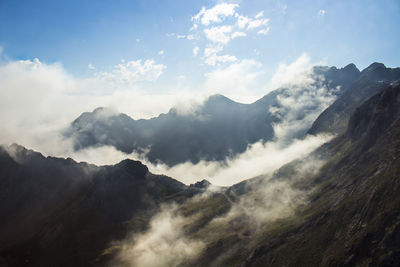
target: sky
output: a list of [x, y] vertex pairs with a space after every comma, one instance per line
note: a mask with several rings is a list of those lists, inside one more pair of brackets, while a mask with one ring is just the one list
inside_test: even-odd
[[[247, 89], [249, 97], [235, 100], [251, 101], [271, 90], [269, 82], [281, 64], [289, 64], [305, 53], [313, 63], [342, 67], [352, 62], [362, 69], [376, 60], [392, 67], [400, 66], [400, 35], [398, 29], [400, 22], [400, 4], [399, 0], [307, 1], [262, 0], [224, 1], [157, 1], [153, 0], [77, 1], [24, 1], [0, 0], [0, 38], [1, 64], [16, 60], [37, 60], [46, 64], [60, 63], [66, 72], [76, 78], [88, 78], [95, 77], [116, 83], [115, 87], [128, 84], [139, 86], [150, 92], [167, 92], [176, 89], [221, 91], [229, 96], [229, 87], [239, 92]], [[229, 77], [240, 75], [244, 76], [238, 81], [229, 82]]]
[[15, 142], [54, 155], [64, 155], [50, 151], [60, 148], [59, 134], [82, 113], [100, 107], [108, 107], [115, 112], [123, 112], [135, 119], [150, 118], [166, 112], [173, 106], [185, 112], [202, 103], [207, 96], [219, 93], [239, 102], [248, 103], [255, 101], [274, 89], [289, 82], [314, 65], [322, 65], [342, 67], [354, 62], [361, 70], [374, 62], [382, 62], [390, 67], [400, 67], [400, 35], [398, 29], [400, 18], [400, 2], [396, 0], [373, 1], [369, 0], [304, 1], [264, 0], [208, 1], [204, 0], [192, 1], [118, 0], [22, 1], [0, 0], [0, 124], [4, 126], [0, 134], [0, 144], [9, 144]]

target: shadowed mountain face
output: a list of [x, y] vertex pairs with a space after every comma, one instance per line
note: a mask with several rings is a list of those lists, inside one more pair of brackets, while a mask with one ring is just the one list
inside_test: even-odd
[[323, 132], [342, 133], [346, 130], [348, 120], [355, 109], [370, 97], [380, 92], [389, 85], [388, 84], [396, 80], [400, 79], [400, 68], [387, 68], [381, 63], [374, 63], [362, 71], [359, 77], [336, 101], [319, 116], [310, 129], [309, 133], [314, 134]]
[[[240, 206], [240, 203], [249, 203], [249, 198], [254, 198], [253, 205], [247, 205], [229, 216], [214, 215], [220, 219], [206, 225], [192, 227], [189, 235], [194, 239], [199, 239], [205, 241], [205, 247], [193, 262], [183, 264], [183, 266], [398, 266], [400, 258], [400, 197], [398, 193], [400, 188], [400, 87], [397, 82], [387, 87], [360, 106], [351, 117], [346, 132], [324, 145], [307, 157], [288, 164], [277, 171], [268, 182], [268, 177], [258, 177], [230, 187], [225, 194], [232, 201], [231, 207]], [[273, 220], [260, 216], [273, 210], [275, 206], [268, 206], [268, 201], [280, 205], [275, 199], [286, 192], [281, 188], [277, 188], [276, 196], [268, 197], [265, 192], [274, 195], [274, 191], [266, 191], [279, 182], [285, 182], [288, 187], [309, 193], [306, 205], [298, 205], [293, 215]], [[311, 172], [305, 173], [300, 171], [312, 161], [322, 157], [325, 162], [316, 173]], [[261, 213], [257, 214], [247, 213], [257, 205], [264, 205]], [[190, 209], [190, 204], [182, 206], [183, 210]], [[210, 199], [205, 199], [203, 204], [210, 203]], [[197, 217], [202, 218], [201, 211]], [[294, 179], [294, 183], [288, 182]]]
[[0, 147], [0, 264], [12, 266], [87, 266], [95, 264], [95, 260], [112, 241], [123, 238], [127, 232], [143, 230], [148, 219], [157, 211], [159, 204], [169, 196], [180, 193], [184, 195], [196, 193], [196, 188], [186, 189], [185, 185], [169, 177], [150, 174], [147, 167], [136, 161], [125, 160], [116, 165], [99, 167], [83, 163], [77, 163], [71, 159], [47, 158], [38, 153], [16, 145], [8, 147]]
[[[180, 114], [176, 108], [172, 108], [168, 113], [148, 120], [134, 120], [124, 114], [113, 114], [104, 108], [99, 108], [89, 113], [84, 113], [73, 122], [65, 134], [68, 137], [73, 137], [75, 149], [81, 149], [93, 146], [110, 145], [125, 153], [138, 152], [148, 152], [146, 156], [152, 162], [161, 161], [171, 166], [180, 163], [188, 161], [196, 163], [202, 160], [212, 161], [216, 160], [220, 161], [245, 151], [248, 145], [261, 140], [266, 141], [270, 140], [275, 136], [273, 124], [280, 123], [287, 114], [281, 102], [288, 97], [295, 99], [301, 98], [302, 94], [315, 93], [315, 88], [326, 88], [325, 96], [334, 98], [344, 93], [354, 81], [358, 79], [360, 73], [353, 63], [342, 69], [323, 67], [315, 67], [311, 76], [314, 82], [302, 86], [282, 88], [272, 92], [252, 104], [243, 104], [237, 103], [221, 95], [212, 96], [190, 114]], [[312, 113], [321, 111], [321, 104], [311, 104], [296, 114], [298, 121]], [[302, 137], [308, 129], [294, 133], [294, 137]], [[276, 112], [271, 112], [272, 108]]]

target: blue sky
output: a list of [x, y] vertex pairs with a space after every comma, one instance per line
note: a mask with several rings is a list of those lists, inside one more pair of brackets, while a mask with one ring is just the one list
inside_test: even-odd
[[[266, 91], [266, 85], [281, 64], [289, 64], [305, 53], [310, 62], [342, 67], [352, 62], [362, 69], [376, 61], [382, 62], [389, 66], [400, 66], [400, 36], [398, 28], [400, 24], [400, 2], [396, 0], [374, 1], [370, 0], [304, 1], [265, 0], [221, 1], [160, 1], [150, 0], [128, 1], [124, 0], [106, 1], [75, 0], [67, 1], [22, 1], [0, 0], [0, 45], [2, 52], [0, 59], [3, 64], [15, 60], [32, 60], [36, 58], [47, 64], [60, 63], [68, 74], [78, 78], [99, 76], [114, 79], [107, 75], [131, 62], [139, 62], [140, 72], [147, 60], [147, 77], [134, 76], [133, 82], [151, 90], [166, 91], [183, 86], [197, 91], [212, 83], [209, 78], [221, 74], [226, 76], [243, 72], [246, 77], [259, 77], [256, 83], [244, 82], [244, 86], [251, 87], [261, 95]], [[244, 26], [238, 27], [239, 17], [244, 18]], [[206, 12], [198, 16], [198, 22], [194, 18], [202, 9]], [[211, 20], [203, 19], [208, 11]], [[224, 83], [221, 79], [216, 85]], [[193, 24], [199, 25], [193, 30]]]

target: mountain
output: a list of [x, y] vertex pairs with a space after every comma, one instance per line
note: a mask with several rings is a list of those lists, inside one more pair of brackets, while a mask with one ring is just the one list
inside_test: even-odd
[[[201, 160], [212, 161], [222, 161], [239, 153], [244, 152], [249, 145], [261, 140], [265, 141], [272, 140], [275, 135], [273, 125], [283, 121], [287, 115], [288, 107], [280, 103], [285, 99], [290, 97], [296, 99], [314, 94], [318, 88], [327, 88], [322, 93], [325, 98], [334, 98], [341, 95], [359, 77], [360, 73], [353, 63], [341, 69], [324, 67], [315, 67], [310, 77], [313, 81], [299, 86], [283, 87], [268, 94], [252, 104], [243, 104], [235, 102], [222, 95], [213, 95], [189, 114], [181, 114], [178, 108], [173, 108], [166, 114], [147, 120], [134, 120], [124, 114], [115, 114], [104, 108], [99, 108], [91, 112], [85, 112], [74, 121], [65, 133], [66, 137], [73, 138], [75, 150], [93, 146], [110, 145], [121, 151], [128, 153], [135, 151], [141, 153], [146, 153], [146, 157], [152, 162], [161, 161], [170, 166], [189, 161], [196, 163]], [[298, 121], [315, 113], [315, 117], [321, 112], [321, 103], [307, 102], [309, 106], [305, 106], [294, 115]], [[302, 122], [304, 130], [294, 133], [292, 137], [303, 137], [311, 124], [307, 126]], [[310, 123], [315, 119], [313, 116]]]
[[[346, 131], [305, 158], [297, 160], [284, 166], [275, 173], [272, 178], [261, 176], [242, 182], [227, 189], [225, 195], [238, 207], [234, 213], [226, 215], [214, 215], [219, 220], [201, 227], [194, 226], [192, 238], [203, 240], [206, 246], [196, 259], [182, 266], [398, 266], [400, 259], [400, 199], [399, 194], [400, 186], [400, 86], [397, 82], [388, 86], [357, 108], [350, 118]], [[271, 213], [276, 205], [281, 205], [280, 201], [287, 199], [288, 193], [297, 191], [301, 193], [291, 197], [295, 201], [283, 204], [286, 209], [297, 202], [302, 203], [297, 205], [294, 212], [284, 216], [285, 208], [279, 209], [279, 214]], [[320, 160], [324, 162], [321, 167], [304, 172], [304, 167]], [[277, 187], [276, 183], [284, 183], [286, 187]], [[304, 195], [309, 200], [302, 202]], [[269, 206], [267, 202], [273, 202], [274, 206]], [[246, 210], [259, 212], [255, 214]], [[288, 192], [284, 188], [291, 188]], [[201, 211], [197, 216], [201, 218]]]
[[[340, 90], [335, 91], [339, 100], [347, 94], [353, 97], [341, 99], [352, 105], [346, 112], [329, 106], [322, 114], [328, 118], [340, 118], [346, 121], [321, 130], [337, 133], [336, 137], [310, 154], [285, 165], [272, 174], [252, 178], [227, 188], [215, 188], [206, 180], [187, 186], [169, 177], [150, 173], [145, 165], [137, 161], [125, 160], [115, 165], [97, 166], [68, 159], [48, 157], [18, 145], [0, 146], [0, 266], [144, 266], [135, 262], [144, 252], [146, 265], [171, 266], [398, 266], [400, 261], [400, 96], [400, 80], [388, 82], [398, 70], [374, 64], [359, 74], [350, 64], [347, 71], [359, 77], [354, 83], [350, 82]], [[88, 127], [95, 114], [99, 119], [112, 117], [111, 123], [139, 122], [121, 114], [113, 114], [103, 108], [83, 115], [80, 122]], [[248, 106], [236, 103], [222, 96], [215, 96], [209, 100], [208, 111], [218, 103], [213, 116], [218, 117], [220, 105], [225, 105], [223, 110], [229, 113]], [[353, 96], [362, 86], [366, 92], [377, 92], [362, 101]], [[261, 109], [269, 101], [274, 102], [274, 97], [265, 97], [258, 102]], [[324, 73], [341, 71], [330, 68], [315, 69]], [[288, 92], [288, 88], [272, 92], [275, 96]], [[172, 111], [159, 117], [172, 115]], [[135, 242], [141, 242], [138, 249]]]
[[349, 88], [343, 92], [333, 104], [323, 112], [313, 124], [308, 133], [315, 134], [323, 132], [343, 133], [346, 129], [349, 118], [356, 108], [369, 98], [380, 92], [392, 82], [396, 80], [400, 79], [400, 68], [387, 68], [383, 63], [374, 63], [362, 71], [357, 80], [351, 84]]
[[183, 184], [169, 177], [151, 174], [146, 167], [137, 161], [125, 160], [116, 165], [100, 167], [85, 163], [78, 163], [71, 159], [45, 157], [41, 154], [17, 145], [0, 147], [0, 266], [85, 266], [96, 265], [96, 260], [112, 240], [121, 239], [128, 233], [145, 229], [148, 219], [158, 211], [160, 203], [190, 196], [201, 191], [194, 188], [188, 188]]

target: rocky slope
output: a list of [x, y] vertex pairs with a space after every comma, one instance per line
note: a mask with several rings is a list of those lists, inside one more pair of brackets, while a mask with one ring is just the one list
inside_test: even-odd
[[159, 204], [179, 192], [184, 198], [197, 192], [196, 188], [188, 188], [180, 182], [168, 177], [151, 174], [146, 167], [137, 161], [125, 160], [116, 165], [99, 167], [83, 163], [78, 163], [71, 159], [45, 157], [40, 154], [17, 145], [6, 147], [0, 147], [0, 265], [11, 266], [85, 266], [96, 265], [96, 260], [111, 241], [123, 238], [127, 232], [143, 230], [147, 224], [148, 219], [158, 210]]

